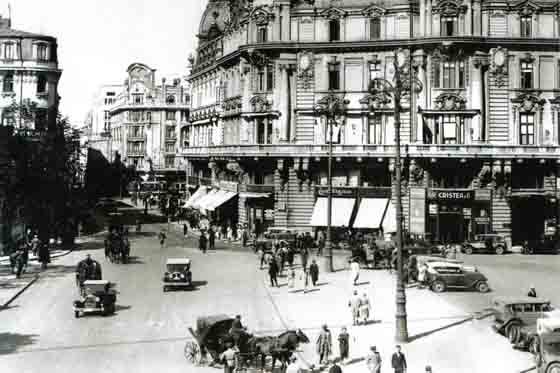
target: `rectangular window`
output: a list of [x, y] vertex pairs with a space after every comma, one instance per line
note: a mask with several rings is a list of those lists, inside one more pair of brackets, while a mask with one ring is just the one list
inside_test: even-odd
[[267, 38], [267, 28], [266, 26], [262, 26], [258, 28], [257, 33], [257, 42], [260, 43], [264, 43], [268, 41]]
[[37, 44], [37, 60], [40, 61], [47, 61], [47, 46], [44, 44]]
[[274, 89], [274, 67], [272, 64], [268, 64], [266, 70], [266, 87], [268, 91], [270, 91]]
[[533, 87], [533, 64], [530, 62], [522, 62], [521, 65], [521, 88], [526, 89], [532, 89]]
[[165, 167], [168, 168], [173, 168], [175, 165], [175, 157], [173, 156], [166, 156], [165, 159]]
[[382, 117], [379, 113], [369, 117], [369, 133], [368, 144], [382, 144]]
[[166, 111], [166, 120], [175, 120], [176, 116], [176, 112], [174, 111]]
[[265, 129], [264, 120], [262, 119], [257, 119], [257, 144], [264, 144], [265, 142]]
[[459, 62], [458, 65], [458, 87], [460, 88], [464, 88], [465, 86], [466, 79], [465, 72], [465, 63], [463, 62]]
[[175, 146], [172, 142], [171, 144], [167, 144], [165, 145], [165, 149], [167, 153], [174, 153], [175, 151]]
[[328, 73], [329, 81], [329, 90], [339, 90], [340, 88], [340, 68], [338, 64], [332, 64], [334, 65], [329, 65], [329, 75]]
[[175, 139], [176, 137], [175, 130], [175, 126], [167, 126], [166, 129], [166, 139]]
[[370, 40], [375, 40], [380, 39], [381, 35], [381, 25], [380, 18], [374, 18], [370, 19]]
[[340, 41], [340, 21], [336, 19], [334, 19], [329, 21], [329, 41]]
[[131, 111], [131, 116], [132, 122], [139, 122], [141, 119], [141, 112], [137, 111], [133, 111], [132, 113]]
[[520, 114], [520, 145], [535, 145], [535, 135], [534, 114]]
[[457, 130], [457, 124], [455, 116], [448, 115], [444, 115], [442, 119], [443, 139], [443, 144], [455, 144], [460, 143], [459, 134]]
[[456, 32], [457, 17], [441, 17], [441, 36], [454, 36]]
[[136, 104], [142, 104], [143, 102], [143, 94], [133, 94], [133, 103]]
[[439, 88], [440, 86], [441, 73], [440, 68], [440, 64], [439, 60], [434, 60], [433, 63], [433, 84], [434, 88]]
[[4, 46], [4, 59], [7, 60], [13, 60], [14, 58], [14, 52], [15, 46], [14, 48], [14, 43], [5, 43]]
[[444, 62], [443, 67], [443, 88], [456, 88], [455, 73], [456, 75], [455, 66], [455, 62]]
[[[382, 78], [381, 67], [380, 63], [378, 62], [370, 62], [369, 67], [370, 82], [370, 86], [376, 80], [374, 79], [378, 79]], [[376, 87], [370, 87], [373, 88], [378, 88]]]
[[522, 16], [520, 19], [520, 31], [521, 37], [531, 37], [532, 35], [532, 17], [530, 16]]
[[13, 92], [14, 89], [13, 84], [13, 75], [9, 74], [4, 77], [3, 84], [3, 92]]
[[256, 83], [256, 87], [257, 91], [261, 91], [261, 92], [266, 90], [266, 86], [264, 85], [266, 84], [265, 79], [265, 71], [264, 67], [259, 67], [257, 70]]

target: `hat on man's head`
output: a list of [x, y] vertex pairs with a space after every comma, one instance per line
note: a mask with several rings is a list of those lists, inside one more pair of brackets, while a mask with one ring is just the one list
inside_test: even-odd
[[372, 351], [376, 351], [376, 346], [371, 346], [370, 349]]

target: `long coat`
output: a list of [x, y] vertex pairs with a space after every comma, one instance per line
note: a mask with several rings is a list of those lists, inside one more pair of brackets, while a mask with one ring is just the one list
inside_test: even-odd
[[319, 273], [319, 269], [317, 264], [316, 263], [312, 263], [309, 268], [311, 278], [313, 282], [317, 282], [318, 281]]
[[318, 337], [316, 344], [318, 354], [325, 354], [329, 355], [331, 353], [332, 347], [332, 340], [330, 331], [328, 331], [322, 330]]
[[38, 258], [39, 262], [44, 263], [51, 263], [50, 252], [48, 245], [44, 244], [46, 245], [41, 245], [38, 252]]
[[199, 249], [202, 250], [206, 250], [207, 241], [205, 233], [201, 233], [199, 240]]

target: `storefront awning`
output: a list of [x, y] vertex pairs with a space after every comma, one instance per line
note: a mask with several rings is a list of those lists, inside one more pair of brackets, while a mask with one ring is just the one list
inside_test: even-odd
[[393, 233], [397, 231], [396, 226], [396, 209], [394, 205], [391, 201], [389, 201], [385, 215], [383, 219], [382, 226], [384, 234], [385, 233]]
[[196, 191], [195, 193], [191, 195], [191, 197], [187, 200], [183, 206], [183, 208], [194, 208], [194, 203], [207, 194], [207, 188], [204, 186], [200, 186]]
[[[349, 198], [333, 198], [332, 201], [331, 222], [331, 226], [336, 227], [348, 227], [355, 203], [355, 199]], [[316, 200], [310, 224], [312, 226], [327, 226], [327, 209], [328, 199], [324, 197], [321, 197]]]
[[243, 198], [267, 198], [271, 196], [271, 193], [267, 193], [249, 192], [242, 192], [238, 194], [240, 195], [239, 196]]
[[360, 203], [357, 215], [352, 228], [360, 228], [377, 229], [381, 228], [381, 224], [389, 201], [389, 199], [383, 198], [363, 198]]
[[207, 206], [211, 205], [213, 200], [216, 196], [218, 193], [218, 191], [214, 189], [195, 202], [192, 207], [199, 210], [206, 210]]
[[210, 211], [213, 211], [237, 195], [237, 193], [221, 190], [217, 192], [217, 193], [210, 203], [206, 205], [206, 209]]

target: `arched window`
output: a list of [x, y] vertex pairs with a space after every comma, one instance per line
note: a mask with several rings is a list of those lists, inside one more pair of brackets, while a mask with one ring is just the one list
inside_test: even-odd
[[8, 74], [4, 76], [3, 85], [3, 92], [13, 92], [14, 90], [13, 80], [13, 76], [12, 74]]
[[45, 93], [47, 90], [47, 80], [45, 76], [41, 75], [39, 75], [37, 81], [37, 93]]
[[175, 102], [175, 96], [171, 95], [167, 96], [166, 102], [169, 104], [174, 104]]

